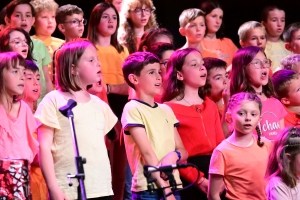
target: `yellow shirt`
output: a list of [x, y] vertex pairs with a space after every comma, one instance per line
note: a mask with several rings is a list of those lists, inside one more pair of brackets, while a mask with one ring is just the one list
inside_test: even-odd
[[[126, 104], [124, 108], [121, 120], [125, 135], [124, 139], [125, 143], [127, 157], [133, 176], [132, 180], [132, 184], [131, 191], [137, 192], [147, 190], [147, 182], [144, 176], [143, 171], [143, 166], [145, 165], [145, 161], [142, 156], [140, 151], [128, 131], [128, 127], [141, 127], [145, 128], [146, 133], [151, 146], [157, 157], [159, 161], [170, 152], [175, 151], [174, 127], [178, 126], [179, 123], [170, 107], [164, 104], [157, 104], [153, 107], [146, 103], [138, 100], [132, 100]], [[178, 170], [174, 170], [174, 177], [178, 185], [181, 183]]]
[[[45, 45], [48, 51], [51, 58], [53, 58], [53, 54], [55, 50], [59, 48], [65, 41], [61, 39], [53, 37], [50, 37], [46, 39], [42, 39], [35, 35], [33, 35], [32, 38], [38, 39], [42, 41]], [[48, 65], [49, 73], [51, 80], [53, 80], [53, 71], [52, 64], [50, 64]]]
[[[80, 155], [88, 161], [84, 166], [85, 176], [85, 185], [87, 198], [93, 198], [113, 195], [110, 164], [105, 143], [104, 137], [113, 127], [117, 123], [117, 118], [113, 113], [107, 104], [94, 95], [90, 95], [91, 98], [89, 102], [83, 103], [77, 103], [77, 107], [73, 108], [75, 128]], [[67, 104], [67, 100], [60, 92], [55, 90], [47, 94], [39, 105], [34, 116], [39, 122], [50, 127], [54, 128], [54, 135], [51, 149], [54, 165], [55, 176], [59, 187], [70, 200], [77, 199], [77, 190], [78, 182], [73, 179], [73, 186], [69, 187], [66, 175], [67, 173], [76, 174], [76, 169], [74, 159], [74, 153], [73, 142], [68, 118], [67, 118], [60, 113], [58, 109]]]
[[106, 84], [116, 85], [125, 83], [124, 76], [123, 77], [122, 67], [124, 60], [128, 57], [129, 53], [126, 47], [124, 47], [124, 51], [120, 53], [111, 45], [106, 47], [96, 45], [97, 49], [98, 58], [101, 64], [101, 68], [103, 77], [103, 81], [105, 85]]
[[280, 40], [279, 42], [273, 42], [267, 41], [266, 47], [265, 49], [265, 53], [268, 59], [269, 59], [272, 61], [272, 65], [271, 67], [272, 71], [275, 71], [278, 66], [279, 68], [281, 60], [287, 56], [291, 54], [285, 47], [285, 43], [284, 42]]

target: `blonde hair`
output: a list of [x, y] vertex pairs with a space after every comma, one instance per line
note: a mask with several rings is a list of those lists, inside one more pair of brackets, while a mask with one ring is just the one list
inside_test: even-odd
[[182, 28], [186, 26], [189, 22], [194, 21], [197, 17], [202, 16], [203, 16], [204, 18], [205, 14], [202, 10], [195, 8], [190, 8], [192, 9], [187, 9], [182, 12], [179, 17], [179, 24], [181, 28], [182, 26]]
[[44, 11], [54, 11], [56, 12], [59, 6], [54, 0], [31, 0], [30, 3], [33, 7], [36, 13], [38, 13]]
[[[130, 53], [137, 51], [136, 38], [136, 36], [134, 30], [134, 25], [129, 17], [129, 12], [134, 9], [138, 7], [142, 7], [144, 5], [148, 7], [153, 10], [155, 10], [155, 8], [152, 1], [150, 0], [124, 0], [122, 6], [120, 14], [120, 26], [118, 30], [118, 39], [120, 43], [121, 44], [127, 46], [128, 49]], [[153, 11], [150, 14], [149, 20], [145, 27], [144, 28], [145, 31], [151, 28], [157, 28], [158, 26], [156, 21], [156, 17]]]
[[239, 39], [239, 40], [244, 41], [247, 39], [247, 35], [248, 31], [255, 28], [259, 28], [263, 30], [265, 34], [266, 38], [267, 37], [267, 33], [265, 27], [260, 23], [256, 21], [249, 21], [244, 23], [239, 27], [238, 31]]

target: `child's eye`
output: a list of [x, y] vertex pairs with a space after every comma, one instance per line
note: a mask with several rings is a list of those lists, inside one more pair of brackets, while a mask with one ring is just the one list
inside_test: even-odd
[[32, 78], [30, 77], [28, 77], [27, 80], [32, 80]]
[[109, 17], [105, 15], [101, 17], [104, 18], [105, 18], [105, 19]]
[[117, 20], [117, 17], [115, 16], [112, 18], [115, 20]]
[[245, 114], [243, 112], [239, 112], [238, 115], [243, 116]]
[[32, 16], [30, 15], [26, 15], [27, 18], [30, 18]]

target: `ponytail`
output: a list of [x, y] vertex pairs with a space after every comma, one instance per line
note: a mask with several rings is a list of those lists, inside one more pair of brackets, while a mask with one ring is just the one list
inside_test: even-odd
[[261, 147], [264, 145], [264, 142], [261, 142], [261, 132], [259, 126], [256, 126], [257, 136], [258, 136], [257, 143], [258, 146]]

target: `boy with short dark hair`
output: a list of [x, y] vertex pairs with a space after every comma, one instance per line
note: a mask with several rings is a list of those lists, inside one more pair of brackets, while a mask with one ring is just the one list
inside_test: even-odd
[[83, 18], [84, 16], [82, 9], [75, 5], [68, 4], [62, 6], [57, 9], [55, 18], [57, 23], [57, 26], [59, 30], [65, 37], [65, 41], [68, 42], [78, 38], [81, 38], [84, 31], [84, 25], [86, 25], [87, 21]]
[[300, 44], [299, 40], [300, 34], [300, 22], [295, 22], [297, 23], [290, 24], [286, 29], [283, 34], [283, 36], [285, 43], [285, 48], [295, 54], [300, 54]]
[[281, 102], [285, 107], [288, 113], [284, 118], [284, 122], [285, 126], [295, 126], [299, 128], [300, 128], [300, 94], [299, 90], [300, 82], [299, 75], [295, 72], [292, 70], [288, 70], [284, 69], [278, 71], [274, 73], [271, 79], [273, 83], [277, 99], [281, 101]]
[[[153, 195], [148, 192], [147, 181], [143, 173], [143, 165], [158, 166], [175, 164], [186, 160], [188, 156], [176, 128], [179, 123], [170, 107], [164, 104], [155, 103], [154, 96], [160, 93], [161, 89], [162, 79], [160, 73], [159, 59], [151, 53], [147, 52], [137, 52], [130, 55], [125, 61], [123, 65], [123, 71], [124, 77], [128, 85], [136, 91], [136, 98], [127, 103], [124, 108], [121, 121], [123, 126], [125, 136], [124, 138], [126, 149], [127, 158], [133, 175], [132, 182], [132, 193], [133, 199], [142, 199], [147, 196], [150, 199], [159, 199], [163, 197], [156, 190]], [[153, 172], [152, 177], [156, 178], [156, 188], [169, 186], [169, 183], [163, 180], [158, 172]], [[177, 184], [181, 183], [178, 170], [174, 170], [174, 176]], [[179, 196], [179, 194], [175, 194], [168, 197], [171, 200], [175, 199], [174, 196]], [[171, 191], [169, 187], [165, 192], [168, 193]]]

